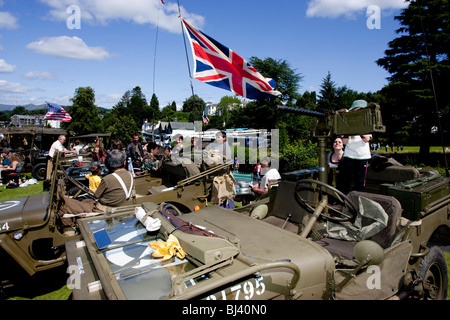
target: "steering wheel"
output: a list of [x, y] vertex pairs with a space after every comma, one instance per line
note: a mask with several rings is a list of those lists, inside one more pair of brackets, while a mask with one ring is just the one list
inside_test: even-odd
[[[349, 197], [337, 189], [321, 181], [309, 179], [305, 179], [297, 182], [295, 189], [295, 198], [301, 206], [311, 213], [315, 212], [318, 205], [323, 200], [324, 196], [331, 197], [337, 201], [337, 205], [332, 205], [326, 200], [325, 213], [322, 211], [320, 214], [323, 218], [338, 222], [342, 222], [352, 220], [357, 214], [358, 210]], [[348, 208], [348, 212], [345, 212], [341, 209]], [[306, 194], [302, 193], [303, 190], [308, 192]], [[311, 190], [313, 197], [307, 196], [305, 195], [311, 195]], [[331, 213], [334, 215], [329, 215]]]

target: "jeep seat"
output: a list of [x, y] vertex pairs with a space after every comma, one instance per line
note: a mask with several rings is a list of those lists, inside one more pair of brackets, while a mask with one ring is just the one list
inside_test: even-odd
[[[398, 220], [401, 216], [402, 210], [400, 202], [395, 198], [391, 196], [361, 192], [353, 191], [347, 194], [351, 201], [358, 207], [358, 197], [361, 196], [373, 200], [380, 204], [388, 216], [387, 226], [379, 232], [368, 239], [378, 243], [384, 249], [388, 248], [391, 244], [396, 233], [396, 225]], [[349, 259], [353, 259], [353, 249], [357, 242], [330, 238], [324, 238], [315, 242], [326, 248], [333, 256], [338, 256]], [[367, 226], [373, 221], [363, 217], [362, 222], [362, 226]]]
[[308, 215], [304, 208], [301, 207], [295, 199], [294, 195], [296, 182], [290, 181], [280, 181], [276, 191], [272, 214], [262, 220], [263, 221], [295, 233], [299, 233], [306, 222], [308, 218]]

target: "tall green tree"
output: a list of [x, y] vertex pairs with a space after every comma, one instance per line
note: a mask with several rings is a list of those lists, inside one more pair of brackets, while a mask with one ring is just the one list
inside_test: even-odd
[[[449, 120], [450, 98], [449, 89], [450, 69], [449, 53], [450, 47], [450, 8], [448, 0], [423, 0], [421, 1], [409, 1], [409, 6], [402, 10], [401, 14], [394, 18], [400, 22], [401, 26], [396, 32], [398, 37], [388, 43], [388, 48], [385, 52], [385, 57], [377, 60], [377, 64], [387, 70], [390, 74], [388, 86], [382, 90], [387, 96], [388, 109], [396, 112], [382, 116], [398, 126], [394, 129], [407, 128], [410, 135], [410, 141], [420, 141], [420, 155], [429, 154], [430, 144], [439, 143], [439, 138], [432, 134], [432, 127], [440, 125], [440, 130], [446, 130], [450, 124]], [[441, 137], [449, 136], [444, 132], [440, 131]]]
[[14, 108], [11, 114], [12, 115], [27, 115], [28, 113], [28, 112], [25, 107], [21, 106], [18, 106]]
[[183, 112], [189, 113], [189, 122], [200, 121], [201, 117], [206, 104], [203, 99], [202, 99], [196, 95], [196, 94], [188, 98], [183, 102], [183, 106], [182, 108]]
[[331, 78], [331, 74], [329, 71], [327, 75], [324, 79], [320, 87], [318, 105], [319, 110], [328, 111], [335, 111], [344, 108], [349, 108], [354, 100], [358, 99], [358, 93], [354, 91], [349, 89], [345, 86], [339, 87], [337, 85]]
[[217, 117], [219, 118], [218, 121], [223, 123], [225, 127], [229, 123], [230, 115], [233, 109], [234, 109], [243, 105], [240, 99], [236, 96], [223, 96], [217, 105], [216, 114]]
[[176, 108], [176, 104], [174, 100], [172, 103], [173, 104], [169, 104], [162, 109], [160, 113], [159, 118], [160, 120], [171, 121], [177, 111]]
[[159, 101], [156, 95], [157, 94], [153, 94], [149, 105], [147, 110], [147, 114], [144, 115], [147, 120], [149, 121], [159, 119], [161, 113], [159, 105]]
[[[137, 86], [131, 90], [130, 97], [128, 107], [128, 113], [133, 119], [136, 124], [141, 127], [145, 119], [150, 119], [153, 115], [153, 111], [149, 106], [147, 102], [146, 98], [139, 86]], [[159, 109], [159, 104], [157, 100], [153, 103], [158, 105], [154, 107]]]
[[276, 81], [276, 88], [281, 94], [281, 96], [277, 98], [288, 105], [293, 105], [295, 100], [298, 98], [298, 92], [303, 76], [290, 67], [289, 63], [285, 60], [276, 60], [272, 58], [261, 59], [256, 57], [252, 57], [248, 60], [264, 77], [271, 78]]
[[80, 87], [75, 90], [75, 96], [71, 99], [72, 105], [66, 110], [70, 115], [73, 121], [66, 123], [62, 123], [61, 127], [67, 130], [71, 130], [75, 132], [75, 134], [80, 135], [92, 133], [101, 133], [103, 130], [98, 107], [95, 104], [95, 91], [90, 87]]

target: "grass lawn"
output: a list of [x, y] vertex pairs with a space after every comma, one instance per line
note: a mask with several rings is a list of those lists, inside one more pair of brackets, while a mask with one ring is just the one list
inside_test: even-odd
[[[25, 187], [20, 187], [12, 189], [7, 189], [4, 185], [0, 187], [0, 201], [2, 201], [19, 198], [29, 196], [36, 195], [42, 193], [44, 193], [43, 188], [43, 182], [39, 180], [37, 184], [29, 185]], [[29, 179], [31, 178], [31, 174], [25, 174], [23, 175], [27, 178], [25, 179]]]

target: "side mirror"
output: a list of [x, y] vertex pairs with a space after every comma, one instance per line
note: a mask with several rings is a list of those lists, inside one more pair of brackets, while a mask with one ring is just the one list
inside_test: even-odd
[[384, 249], [377, 243], [373, 241], [369, 240], [364, 240], [357, 243], [354, 248], [354, 255], [358, 262], [369, 265], [377, 265], [381, 264], [384, 260], [385, 256], [384, 255]]

